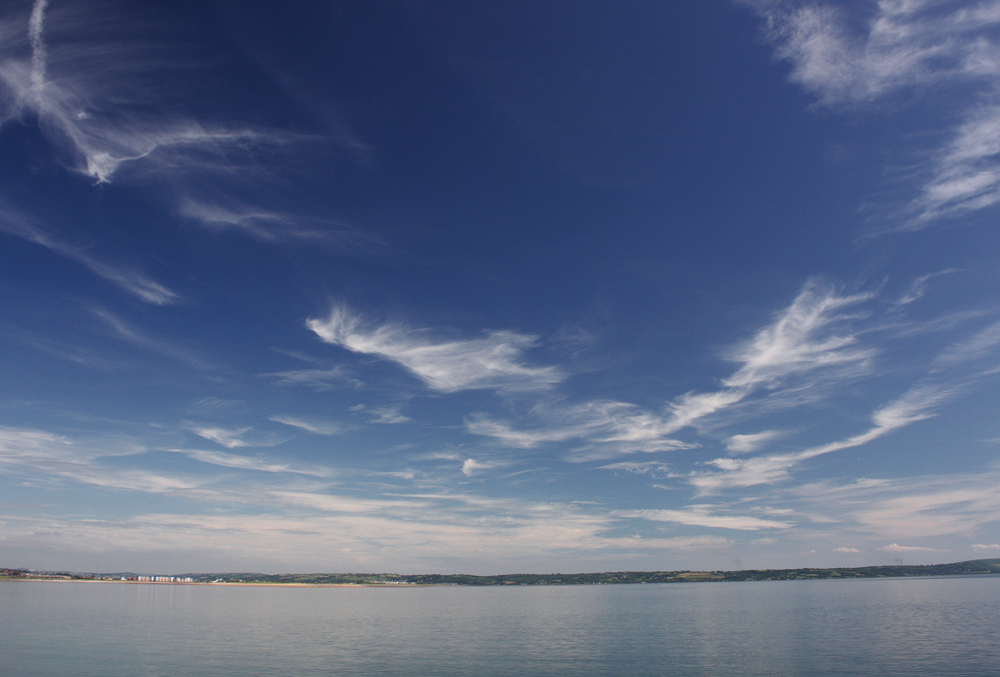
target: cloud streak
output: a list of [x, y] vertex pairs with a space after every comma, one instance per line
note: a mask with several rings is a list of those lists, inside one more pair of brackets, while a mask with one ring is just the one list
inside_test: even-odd
[[646, 461], [642, 462], [630, 461], [623, 461], [599, 466], [599, 469], [617, 471], [623, 471], [634, 474], [649, 474], [654, 477], [670, 476], [670, 465], [657, 461]]
[[614, 514], [624, 517], [635, 518], [659, 522], [667, 522], [690, 526], [694, 526], [752, 531], [764, 529], [787, 529], [793, 527], [793, 523], [774, 520], [770, 520], [744, 515], [724, 515], [710, 512], [714, 506], [706, 505], [693, 505], [681, 510], [632, 510], [618, 511]]
[[[191, 109], [197, 80], [188, 77], [193, 73], [210, 73], [202, 62], [193, 68], [199, 45], [177, 43], [177, 30], [168, 39], [148, 20], [134, 17], [128, 4], [94, 7], [84, 3], [62, 3], [50, 8], [47, 0], [36, 0], [28, 17], [13, 14], [0, 24], [0, 119], [38, 127], [65, 167], [100, 184], [128, 179], [155, 184], [169, 195], [179, 214], [206, 227], [232, 229], [263, 241], [313, 243], [365, 251], [381, 246], [376, 237], [328, 219], [297, 216], [222, 196], [244, 194], [249, 179], [257, 179], [254, 191], [261, 194], [268, 183], [287, 178], [260, 159], [264, 152], [272, 158], [318, 144], [357, 143], [341, 133], [335, 137], [262, 127], [256, 124], [242, 123], [217, 112], [207, 116]], [[158, 304], [171, 300], [170, 294], [136, 276], [116, 278], [116, 271], [79, 259], [97, 272]], [[98, 13], [116, 12], [113, 23]]]
[[81, 264], [92, 272], [145, 302], [155, 305], [171, 305], [179, 303], [183, 300], [179, 294], [137, 270], [117, 267], [102, 261], [88, 252], [82, 247], [71, 245], [47, 230], [34, 220], [19, 210], [0, 201], [0, 232], [15, 236], [46, 248], [59, 255]]
[[272, 473], [287, 473], [300, 474], [321, 477], [328, 477], [332, 475], [332, 470], [320, 468], [308, 469], [296, 468], [286, 463], [278, 463], [267, 461], [263, 459], [216, 451], [188, 449], [172, 449], [171, 451], [185, 456], [199, 462], [223, 467]]
[[931, 552], [946, 552], [946, 551], [929, 547], [911, 546], [904, 546], [893, 543], [878, 549], [886, 552], [897, 553]]
[[432, 389], [447, 393], [476, 389], [491, 389], [510, 392], [544, 390], [563, 380], [564, 376], [556, 367], [536, 367], [523, 364], [523, 352], [537, 344], [536, 337], [508, 331], [492, 331], [479, 338], [449, 339], [439, 337], [424, 329], [415, 329], [395, 324], [368, 326], [344, 306], [335, 306], [325, 319], [308, 319], [305, 325], [323, 341], [360, 354], [376, 355], [401, 365]]
[[[932, 176], [921, 188], [920, 194], [911, 207], [917, 215], [906, 225], [904, 229], [917, 230], [937, 219], [958, 216], [990, 207], [1000, 202], [1000, 164], [996, 161], [1000, 151], [1000, 104], [986, 104], [973, 107], [966, 115], [965, 119], [952, 133], [952, 140], [933, 156], [930, 168]], [[994, 57], [1000, 61], [1000, 47]]]
[[486, 471], [493, 469], [507, 466], [509, 463], [498, 461], [485, 460], [469, 458], [462, 463], [461, 470], [462, 474], [468, 478]]
[[233, 230], [265, 242], [298, 242], [303, 244], [322, 245], [358, 251], [367, 251], [382, 247], [381, 242], [373, 235], [337, 222], [316, 218], [312, 218], [264, 209], [235, 201], [209, 200], [198, 200], [188, 197], [182, 199], [178, 207], [178, 213], [183, 217], [194, 221], [211, 230]]
[[410, 422], [411, 418], [402, 414], [400, 406], [385, 406], [372, 408], [367, 411], [377, 417], [369, 422], [380, 424], [400, 424]]
[[29, 19], [28, 28], [28, 35], [32, 50], [30, 74], [29, 78], [34, 90], [39, 90], [45, 85], [47, 54], [47, 49], [43, 39], [44, 17], [48, 4], [48, 0], [35, 0]]
[[[36, 0], [26, 23], [19, 31], [16, 26], [23, 18], [7, 18], [4, 32], [7, 38], [0, 50], [0, 83], [7, 91], [9, 105], [1, 112], [7, 119], [34, 115], [51, 142], [66, 153], [70, 167], [100, 183], [108, 182], [124, 165], [145, 159], [161, 168], [196, 165], [196, 159], [207, 165], [225, 166], [227, 153], [255, 144], [278, 140], [277, 136], [245, 128], [207, 127], [181, 116], [150, 112], [152, 91], [143, 85], [143, 68], [165, 68], [166, 59], [155, 60], [151, 47], [125, 41], [110, 25], [96, 21], [84, 7], [60, 7], [58, 12], [49, 11], [47, 0]], [[26, 63], [19, 55], [25, 43], [31, 54]], [[52, 41], [58, 43], [58, 49], [49, 49]]]
[[307, 420], [301, 418], [288, 416], [273, 416], [269, 420], [316, 434], [324, 435], [328, 436], [337, 434], [343, 431], [342, 425], [321, 421]]
[[[267, 544], [269, 550], [281, 543], [287, 552], [325, 552], [326, 544], [337, 543], [335, 561], [367, 561], [380, 553], [393, 561], [422, 561], [439, 570], [445, 561], [462, 561], [482, 567], [484, 553], [494, 567], [499, 562], [543, 561], [551, 557], [598, 557], [727, 547], [729, 540], [712, 536], [627, 538], [614, 535], [615, 530], [633, 521], [712, 522], [715, 527], [749, 530], [782, 527], [770, 520], [721, 515], [697, 505], [682, 515], [656, 514], [619, 514], [573, 503], [545, 502], [447, 492], [410, 494], [396, 490], [394, 495], [358, 496], [351, 492], [332, 493], [327, 482], [290, 481], [284, 476], [294, 474], [324, 478], [333, 473], [329, 469], [302, 467], [229, 453], [189, 449], [168, 450], [199, 462], [247, 474], [201, 475], [197, 482], [188, 477], [117, 468], [103, 462], [107, 453], [103, 439], [90, 444], [42, 431], [0, 428], [0, 473], [9, 474], [16, 468], [36, 481], [49, 476], [110, 491], [132, 491], [162, 495], [225, 507], [226, 514], [138, 515], [125, 520], [33, 517], [62, 525], [59, 533], [90, 534], [90, 538], [60, 544], [72, 550], [85, 544], [92, 549], [115, 542], [121, 550], [133, 533], [140, 537], [125, 548], [134, 554], [147, 546], [159, 553], [164, 542], [189, 539], [182, 551], [205, 553], [222, 547], [241, 559]], [[25, 518], [12, 516], [0, 537], [6, 547], [29, 547], [17, 525], [26, 526]], [[469, 477], [499, 465], [489, 461], [468, 459], [462, 466]], [[253, 515], [233, 515], [232, 509], [256, 508]], [[137, 453], [127, 443], [117, 453]]]
[[156, 353], [177, 361], [199, 370], [210, 370], [214, 367], [191, 351], [156, 338], [151, 337], [134, 327], [113, 313], [103, 308], [93, 308], [90, 312], [112, 329], [116, 337], [141, 349]]
[[756, 451], [771, 441], [787, 434], [783, 431], [770, 430], [758, 433], [733, 435], [725, 440], [727, 451], [731, 454], [741, 454], [750, 453]]
[[[555, 555], [567, 557], [585, 567], [585, 562], [602, 561], [605, 569], [621, 557], [697, 551], [723, 551], [731, 546], [730, 540], [715, 536], [668, 537], [644, 539], [601, 535], [609, 522], [570, 510], [550, 512], [546, 517], [520, 517], [501, 523], [434, 511], [426, 520], [400, 519], [365, 506], [355, 512], [291, 513], [271, 512], [248, 516], [191, 512], [145, 514], [126, 519], [87, 519], [76, 516], [36, 516], [0, 515], [5, 525], [0, 541], [6, 552], [36, 552], [40, 533], [57, 561], [70, 553], [75, 561], [118, 562], [126, 551], [137, 568], [187, 570], [231, 570], [234, 562], [250, 562], [251, 568], [269, 570], [361, 570], [446, 571], [455, 569], [484, 574], [544, 566]], [[107, 564], [93, 564], [90, 568], [105, 569]]]
[[287, 442], [290, 438], [266, 434], [253, 434], [253, 427], [233, 428], [211, 427], [203, 426], [201, 427], [191, 427], [190, 431], [199, 436], [214, 442], [228, 449], [243, 447], [271, 447]]
[[838, 378], [865, 372], [874, 354], [873, 350], [859, 347], [857, 336], [838, 329], [855, 316], [843, 311], [873, 299], [871, 292], [842, 296], [812, 280], [787, 309], [780, 313], [773, 324], [760, 331], [750, 340], [733, 350], [729, 358], [741, 364], [740, 370], [724, 380], [725, 385], [735, 389], [743, 388], [774, 387], [784, 378], [824, 370], [835, 371]]
[[22, 474], [34, 478], [51, 478], [109, 489], [121, 489], [158, 494], [197, 489], [202, 484], [200, 480], [178, 475], [168, 475], [141, 469], [124, 469], [109, 466], [106, 462], [109, 458], [140, 455], [148, 450], [130, 440], [113, 438], [77, 439], [44, 431], [0, 426], [0, 474]]
[[609, 458], [619, 454], [641, 452], [649, 453], [676, 449], [691, 448], [691, 444], [669, 437], [676, 429], [667, 418], [643, 410], [633, 404], [610, 401], [597, 401], [572, 406], [538, 404], [533, 411], [535, 416], [552, 423], [546, 426], [533, 429], [514, 429], [507, 423], [494, 420], [483, 414], [473, 415], [466, 419], [466, 429], [473, 434], [491, 437], [506, 446], [525, 449], [531, 449], [546, 443], [580, 440], [584, 443], [572, 452], [570, 460], [583, 461]]
[[858, 332], [852, 328], [851, 322], [867, 314], [858, 307], [874, 298], [869, 292], [842, 296], [832, 287], [812, 279], [788, 307], [776, 315], [773, 322], [727, 353], [727, 358], [739, 365], [735, 372], [722, 380], [723, 389], [701, 393], [687, 393], [674, 399], [661, 412], [645, 411], [633, 404], [613, 401], [599, 401], [567, 406], [536, 405], [533, 414], [559, 423], [533, 429], [516, 429], [509, 424], [478, 414], [466, 419], [466, 428], [474, 434], [489, 436], [511, 447], [532, 448], [544, 443], [581, 439], [590, 443], [582, 451], [596, 451], [595, 455], [581, 454], [578, 458], [605, 458], [616, 453], [649, 452], [696, 447], [671, 437], [685, 428], [698, 425], [742, 403], [756, 393], [766, 398], [787, 388], [798, 391], [818, 388], [823, 382], [844, 382], [868, 374], [876, 350], [861, 345]]
[[362, 386], [361, 382], [353, 377], [342, 366], [337, 366], [327, 369], [303, 369], [261, 374], [260, 376], [271, 379], [275, 385], [284, 386], [298, 386], [309, 387], [319, 390], [332, 390], [337, 388], [352, 387], [356, 388]]
[[873, 441], [909, 424], [926, 419], [933, 415], [933, 410], [955, 394], [949, 389], [926, 386], [915, 386], [901, 397], [874, 412], [872, 416], [873, 426], [865, 432], [837, 441], [813, 447], [799, 452], [764, 456], [747, 459], [719, 458], [705, 463], [723, 472], [695, 472], [687, 481], [705, 494], [715, 493], [721, 490], [777, 483], [788, 479], [792, 468], [809, 459], [844, 449], [858, 447]]
[[914, 92], [947, 91], [950, 111], [961, 111], [962, 121], [950, 129], [951, 140], [920, 168], [928, 177], [906, 209], [908, 215], [901, 229], [917, 230], [940, 218], [951, 217], [989, 207], [1000, 201], [1000, 165], [996, 160], [1000, 145], [1000, 91], [995, 83], [1000, 70], [1000, 45], [996, 33], [1000, 22], [1000, 3], [990, 0], [975, 3], [921, 0], [886, 0], [857, 7], [858, 14], [849, 7], [794, 0], [744, 0], [766, 19], [766, 37], [775, 45], [777, 57], [792, 63], [791, 79], [818, 96], [820, 105], [833, 108], [870, 106], [876, 102]]
[[791, 79], [818, 95], [822, 104], [829, 106], [869, 103], [904, 89], [963, 80], [982, 81], [997, 74], [997, 62], [993, 30], [1000, 22], [1000, 4], [992, 0], [971, 5], [965, 2], [917, 0], [879, 0], [867, 16], [852, 14], [850, 8], [795, 0], [744, 0], [767, 20], [767, 36], [776, 47], [778, 56], [792, 63]]

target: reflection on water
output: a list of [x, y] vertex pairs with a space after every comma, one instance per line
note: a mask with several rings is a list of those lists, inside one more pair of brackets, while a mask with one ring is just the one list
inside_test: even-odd
[[1000, 625], [996, 617], [1000, 595], [1000, 577], [597, 586], [473, 588], [267, 588], [0, 581], [0, 673], [10, 677], [141, 675], [155, 677], [185, 673], [208, 676], [531, 675], [805, 675], [993, 676], [1000, 673]]

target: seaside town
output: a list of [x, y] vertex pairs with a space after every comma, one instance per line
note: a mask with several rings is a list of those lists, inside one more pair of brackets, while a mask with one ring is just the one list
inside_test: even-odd
[[196, 581], [193, 577], [150, 575], [116, 575], [37, 571], [24, 569], [0, 568], [0, 578], [15, 578], [53, 580], [85, 580], [122, 581], [146, 583], [192, 583]]

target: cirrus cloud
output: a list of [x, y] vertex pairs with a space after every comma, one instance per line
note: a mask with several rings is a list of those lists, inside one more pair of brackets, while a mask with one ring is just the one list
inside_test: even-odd
[[564, 379], [564, 374], [554, 366], [536, 367], [523, 363], [524, 351], [537, 345], [537, 337], [509, 331], [493, 331], [476, 338], [450, 339], [433, 335], [429, 330], [412, 328], [396, 324], [368, 325], [344, 306], [334, 306], [325, 319], [310, 318], [305, 325], [325, 342], [336, 345], [356, 353], [374, 355], [395, 362], [408, 370], [432, 389], [447, 393], [473, 389], [494, 389], [504, 391], [527, 391], [548, 389]]

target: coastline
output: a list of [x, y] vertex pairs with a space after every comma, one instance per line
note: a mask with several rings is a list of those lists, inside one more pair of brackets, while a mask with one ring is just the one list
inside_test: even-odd
[[180, 581], [149, 581], [113, 580], [84, 578], [0, 577], [0, 581], [51, 583], [76, 583], [117, 584], [151, 586], [202, 586], [225, 587], [259, 587], [282, 588], [362, 588], [366, 587], [377, 588], [419, 587], [430, 587], [425, 584], [335, 583], [291, 583], [269, 582], [244, 582]]
[[318, 588], [325, 587], [381, 587], [446, 586], [499, 586], [623, 585], [710, 582], [758, 582], [800, 580], [867, 580], [885, 578], [918, 578], [960, 576], [987, 576], [1000, 574], [1000, 559], [980, 559], [947, 564], [925, 565], [890, 565], [837, 568], [753, 569], [731, 571], [620, 571], [616, 572], [482, 575], [452, 574], [335, 573], [266, 574], [250, 572], [189, 573], [180, 575], [149, 575], [126, 572], [116, 573], [99, 573], [0, 568], [0, 580], [76, 581], [157, 585], [203, 585]]

